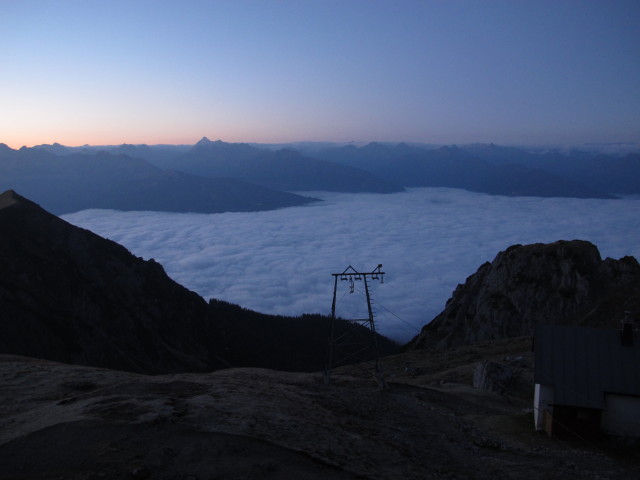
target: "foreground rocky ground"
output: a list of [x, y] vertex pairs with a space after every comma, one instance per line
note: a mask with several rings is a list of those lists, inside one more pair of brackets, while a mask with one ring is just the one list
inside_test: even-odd
[[[472, 346], [445, 353], [417, 351], [383, 359], [382, 363], [390, 388], [382, 392], [365, 371], [352, 367], [334, 372], [332, 385], [326, 387], [321, 374], [287, 373], [256, 369], [231, 369], [205, 374], [185, 374], [150, 376], [62, 364], [13, 356], [0, 356], [0, 479], [230, 479], [253, 478], [277, 479], [364, 478], [378, 479], [467, 478], [525, 478], [636, 479], [640, 477], [640, 447], [609, 440], [597, 442], [562, 442], [532, 431], [530, 385], [530, 338]], [[474, 367], [482, 358], [513, 363], [517, 376], [503, 393], [475, 389], [470, 385]]]

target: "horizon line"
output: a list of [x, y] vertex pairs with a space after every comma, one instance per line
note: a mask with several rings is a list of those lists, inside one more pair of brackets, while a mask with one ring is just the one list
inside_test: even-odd
[[269, 146], [278, 145], [312, 144], [347, 145], [363, 146], [376, 143], [397, 145], [402, 144], [432, 146], [448, 146], [491, 145], [510, 147], [543, 148], [558, 148], [612, 146], [640, 146], [640, 142], [628, 141], [568, 143], [561, 144], [557, 143], [502, 143], [490, 141], [446, 142], [434, 142], [399, 140], [353, 140], [349, 141], [327, 140], [297, 140], [276, 142], [244, 141], [228, 141], [220, 139], [212, 140], [204, 136], [193, 143], [147, 143], [143, 142], [137, 143], [126, 142], [118, 143], [98, 143], [66, 144], [55, 141], [51, 143], [34, 143], [30, 145], [22, 145], [12, 144], [2, 141], [0, 143], [14, 150], [19, 150], [23, 148], [32, 148], [46, 146], [59, 146], [67, 148], [79, 148], [86, 147], [93, 148], [127, 146], [169, 146], [174, 147], [193, 146], [205, 139], [213, 143], [218, 142], [232, 144], [263, 145]]

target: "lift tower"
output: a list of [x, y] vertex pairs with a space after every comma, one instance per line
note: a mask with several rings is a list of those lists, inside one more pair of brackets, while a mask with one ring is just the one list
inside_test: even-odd
[[[370, 272], [358, 272], [350, 264], [342, 273], [333, 273], [334, 281], [333, 297], [331, 315], [331, 332], [328, 351], [328, 362], [325, 374], [325, 381], [328, 385], [331, 381], [331, 370], [339, 364], [344, 364], [349, 358], [371, 349], [374, 365], [374, 377], [382, 388], [386, 388], [383, 375], [379, 365], [379, 354], [374, 315], [369, 288], [368, 279], [377, 280], [384, 284], [384, 273], [382, 269], [382, 264], [380, 264]], [[349, 293], [354, 293], [355, 287], [355, 281], [363, 281], [367, 304], [368, 318], [364, 319], [349, 319], [357, 330], [363, 326], [368, 327], [370, 333], [367, 339], [361, 344], [360, 350], [350, 348], [350, 352], [345, 358], [335, 359], [336, 347], [348, 344], [351, 348], [358, 345], [350, 342], [354, 341], [349, 336], [349, 331], [336, 337], [335, 327], [336, 319], [336, 303], [338, 279], [349, 282]]]

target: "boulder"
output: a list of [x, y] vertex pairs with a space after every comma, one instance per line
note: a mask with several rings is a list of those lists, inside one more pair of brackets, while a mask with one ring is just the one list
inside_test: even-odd
[[477, 364], [474, 370], [473, 381], [474, 388], [492, 391], [499, 393], [504, 393], [508, 388], [514, 377], [514, 370], [508, 365], [496, 362], [486, 360]]

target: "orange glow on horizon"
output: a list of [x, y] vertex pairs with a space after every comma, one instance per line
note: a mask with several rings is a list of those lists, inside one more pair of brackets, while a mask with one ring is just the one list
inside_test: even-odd
[[196, 138], [188, 136], [157, 136], [148, 137], [142, 136], [130, 139], [118, 137], [100, 136], [96, 137], [79, 139], [76, 137], [56, 137], [55, 139], [42, 137], [35, 140], [31, 137], [12, 139], [6, 139], [0, 138], [0, 143], [4, 143], [14, 149], [18, 149], [24, 146], [29, 147], [46, 144], [52, 144], [57, 143], [64, 146], [73, 147], [78, 147], [86, 145], [94, 146], [131, 144], [136, 145], [142, 144], [153, 145], [164, 144], [175, 145], [179, 145], [183, 144], [188, 145], [196, 143], [201, 137]]
[[45, 135], [35, 138], [31, 136], [8, 138], [0, 138], [0, 143], [3, 143], [16, 150], [25, 147], [29, 148], [39, 145], [51, 145], [56, 143], [67, 147], [96, 146], [106, 146], [127, 144], [138, 145], [192, 145], [198, 142], [202, 137], [206, 137], [213, 141], [219, 140], [230, 143], [258, 143], [271, 144], [305, 142], [335, 142], [339, 143], [352, 141], [368, 143], [370, 141], [385, 141], [385, 139], [357, 139], [321, 138], [312, 135], [302, 138], [294, 138], [282, 136], [254, 135], [232, 135], [224, 134], [218, 135], [208, 132], [204, 132], [196, 135], [138, 135], [127, 138], [118, 135], [90, 136], [83, 137], [59, 135], [54, 137]]

